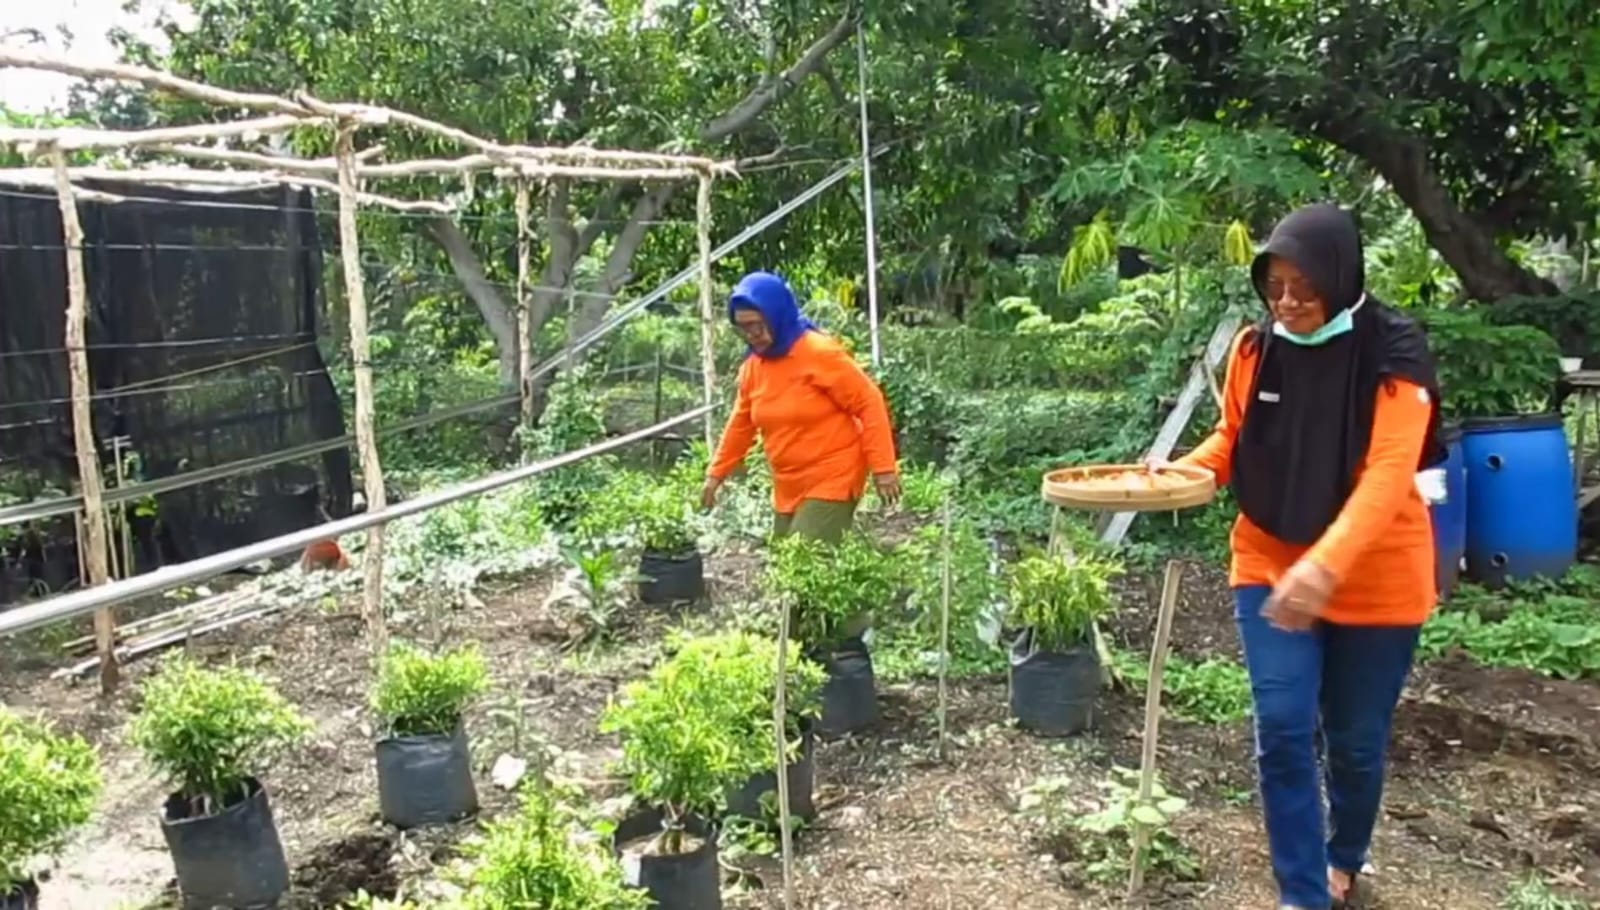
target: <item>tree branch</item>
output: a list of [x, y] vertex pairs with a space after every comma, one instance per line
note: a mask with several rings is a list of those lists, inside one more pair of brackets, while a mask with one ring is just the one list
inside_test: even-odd
[[425, 229], [430, 237], [446, 254], [453, 270], [468, 296], [473, 300], [495, 340], [501, 381], [506, 387], [516, 387], [518, 380], [518, 338], [516, 321], [512, 305], [488, 278], [479, 259], [472, 249], [470, 240], [451, 217], [441, 216], [425, 221]]
[[795, 63], [774, 79], [763, 82], [722, 115], [714, 119], [700, 133], [700, 141], [707, 144], [719, 141], [746, 128], [772, 104], [788, 96], [811, 74], [820, 68], [831, 51], [845, 42], [852, 34], [859, 15], [858, 4], [851, 3], [843, 16], [830, 30], [810, 46]]

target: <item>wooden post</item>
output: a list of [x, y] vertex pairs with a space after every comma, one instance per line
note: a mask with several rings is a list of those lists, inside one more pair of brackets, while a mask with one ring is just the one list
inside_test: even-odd
[[[386, 494], [374, 429], [374, 395], [364, 278], [361, 268], [357, 223], [358, 193], [354, 139], [357, 124], [351, 120], [336, 120], [339, 199], [339, 227], [342, 267], [344, 275], [354, 378], [354, 432], [363, 479], [367, 510], [382, 510], [386, 505]], [[362, 611], [373, 653], [380, 656], [388, 642], [382, 600], [384, 526], [376, 525], [368, 530], [366, 550], [363, 558], [364, 570]]]
[[783, 898], [785, 910], [794, 910], [793, 880], [793, 851], [790, 809], [790, 797], [787, 776], [787, 741], [786, 730], [787, 710], [786, 697], [788, 648], [790, 641], [792, 604], [786, 601], [780, 604], [780, 626], [779, 630], [775, 693], [774, 718], [777, 753], [776, 777], [780, 830], [783, 884]]
[[531, 430], [534, 420], [533, 381], [533, 328], [531, 324], [531, 251], [532, 239], [528, 180], [520, 177], [516, 183], [515, 207], [517, 220], [518, 243], [517, 303], [519, 386], [521, 401], [521, 425], [524, 433]]
[[[704, 404], [714, 406], [716, 400], [715, 343], [714, 287], [711, 265], [711, 211], [712, 177], [708, 171], [700, 176], [697, 204], [697, 221], [700, 267], [700, 298], [703, 388]], [[705, 437], [708, 448], [714, 449], [716, 430], [713, 411], [705, 416]]]
[[[57, 145], [50, 148], [64, 236], [68, 293], [64, 339], [68, 357], [73, 434], [83, 506], [84, 536], [78, 553], [90, 586], [105, 584], [109, 578], [107, 522], [102, 500], [101, 469], [94, 432], [91, 405], [91, 385], [86, 347], [88, 295], [83, 256], [84, 236], [68, 171], [66, 154]], [[102, 608], [93, 615], [102, 694], [114, 692], [120, 676], [114, 648], [116, 620], [113, 608]]]
[[952, 573], [952, 544], [953, 530], [951, 494], [948, 489], [944, 496], [941, 580], [942, 593], [941, 598], [940, 656], [938, 674], [938, 695], [937, 716], [938, 738], [937, 753], [940, 760], [946, 759], [947, 735], [947, 682], [949, 659], [949, 629], [953, 582]]
[[[1166, 566], [1155, 638], [1150, 659], [1143, 734], [1143, 742], [1138, 797], [1140, 805], [1148, 803], [1151, 797], [1156, 771], [1158, 738], [1164, 670], [1182, 574], [1182, 564], [1172, 559]], [[1130, 898], [1142, 889], [1144, 881], [1143, 863], [1150, 833], [1148, 827], [1135, 821], [1132, 863], [1129, 886]]]

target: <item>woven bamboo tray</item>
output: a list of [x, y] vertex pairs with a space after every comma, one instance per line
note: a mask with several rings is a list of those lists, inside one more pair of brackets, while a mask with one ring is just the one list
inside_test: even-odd
[[[1215, 476], [1207, 469], [1186, 465], [1166, 465], [1156, 469], [1141, 465], [1097, 465], [1062, 469], [1047, 473], [1043, 479], [1042, 494], [1045, 501], [1058, 506], [1081, 510], [1120, 512], [1143, 511], [1170, 511], [1204, 505], [1216, 496]], [[1152, 479], [1150, 481], [1107, 484], [1108, 479], [1116, 475], [1126, 475]]]

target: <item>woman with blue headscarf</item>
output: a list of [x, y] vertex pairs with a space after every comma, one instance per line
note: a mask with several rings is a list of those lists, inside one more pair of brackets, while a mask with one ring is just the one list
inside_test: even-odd
[[737, 400], [712, 463], [702, 495], [703, 505], [710, 509], [727, 478], [744, 462], [759, 432], [774, 477], [775, 536], [795, 534], [835, 541], [850, 529], [870, 472], [877, 494], [889, 505], [900, 500], [901, 486], [888, 407], [880, 389], [838, 340], [826, 335], [801, 314], [792, 290], [777, 275], [754, 271], [739, 282], [729, 300], [729, 318], [750, 349], [739, 374]]

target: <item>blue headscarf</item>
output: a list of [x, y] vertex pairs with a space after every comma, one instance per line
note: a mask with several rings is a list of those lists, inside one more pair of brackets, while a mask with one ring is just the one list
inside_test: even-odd
[[785, 357], [804, 334], [817, 328], [811, 321], [801, 314], [794, 294], [785, 281], [775, 274], [758, 271], [746, 275], [736, 286], [729, 301], [729, 319], [740, 309], [751, 309], [761, 314], [767, 324], [772, 340], [771, 347], [758, 354], [753, 349], [749, 352], [765, 359], [775, 359]]

